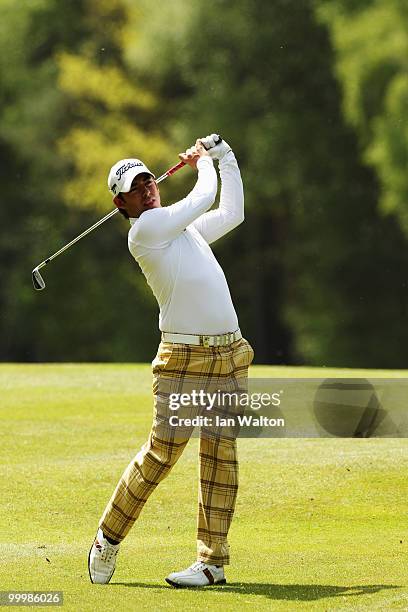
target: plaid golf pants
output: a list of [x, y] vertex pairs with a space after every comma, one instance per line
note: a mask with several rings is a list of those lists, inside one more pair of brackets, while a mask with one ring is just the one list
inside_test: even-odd
[[[190, 405], [182, 407], [175, 413], [170, 407], [170, 394], [190, 393], [194, 389], [231, 391], [244, 391], [247, 387], [248, 368], [253, 358], [253, 350], [248, 342], [243, 338], [227, 346], [217, 347], [207, 347], [161, 342], [156, 357], [152, 363], [153, 373], [154, 414], [152, 427], [147, 441], [125, 470], [101, 518], [100, 526], [106, 536], [118, 541], [122, 541], [133, 525], [150, 495], [161, 481], [166, 477], [182, 453], [194, 429], [190, 426], [171, 427], [169, 419], [175, 415], [185, 418], [197, 416], [199, 412], [196, 406]], [[197, 550], [198, 560], [217, 565], [229, 564], [229, 548], [227, 537], [234, 511], [238, 487], [238, 466], [236, 438], [238, 432], [235, 427], [218, 429], [201, 427], [200, 432], [199, 452], [200, 472], [197, 535]], [[215, 406], [212, 413], [227, 416], [231, 408]], [[200, 414], [208, 414], [204, 408]]]

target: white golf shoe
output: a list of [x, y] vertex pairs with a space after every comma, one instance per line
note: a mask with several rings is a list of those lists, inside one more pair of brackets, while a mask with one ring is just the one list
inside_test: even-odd
[[168, 584], [177, 588], [186, 587], [202, 587], [206, 586], [226, 583], [223, 566], [210, 565], [200, 561], [197, 561], [185, 570], [178, 572], [174, 572], [168, 575], [165, 579]]
[[116, 558], [119, 550], [120, 544], [114, 545], [108, 542], [104, 536], [102, 530], [99, 528], [97, 534], [88, 556], [88, 566], [90, 579], [93, 584], [108, 584], [115, 570]]

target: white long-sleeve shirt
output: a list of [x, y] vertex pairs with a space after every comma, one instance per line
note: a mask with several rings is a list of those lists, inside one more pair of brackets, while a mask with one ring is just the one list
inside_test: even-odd
[[219, 207], [215, 210], [207, 211], [214, 203], [217, 191], [217, 175], [211, 158], [207, 156], [201, 157], [197, 163], [198, 179], [194, 189], [182, 200], [170, 206], [146, 210], [137, 218], [130, 218], [131, 227], [128, 237], [129, 250], [140, 266], [160, 306], [159, 327], [161, 331], [190, 334], [216, 335], [234, 331], [238, 328], [238, 321], [225, 276], [209, 245], [241, 223], [244, 218], [244, 204], [242, 180], [234, 154], [229, 151], [220, 163], [221, 191]]

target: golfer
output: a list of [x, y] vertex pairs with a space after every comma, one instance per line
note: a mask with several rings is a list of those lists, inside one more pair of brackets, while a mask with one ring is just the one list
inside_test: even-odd
[[[182, 453], [193, 431], [188, 420], [178, 427], [174, 424], [175, 411], [169, 399], [197, 387], [197, 380], [201, 389], [237, 389], [245, 387], [253, 352], [251, 346], [241, 335], [236, 314], [224, 274], [209, 245], [239, 225], [244, 219], [244, 204], [242, 180], [236, 159], [230, 147], [214, 134], [196, 141], [195, 145], [178, 156], [199, 174], [194, 188], [183, 200], [163, 208], [153, 173], [138, 159], [123, 159], [112, 167], [107, 181], [115, 204], [130, 223], [128, 242], [129, 250], [139, 265], [158, 302], [160, 309], [159, 322], [162, 338], [157, 354], [152, 363], [154, 404], [153, 424], [147, 441], [125, 470], [101, 518], [96, 536], [88, 557], [90, 579], [93, 583], [107, 584], [113, 575], [120, 544], [134, 524], [150, 495], [171, 470]], [[237, 432], [220, 433], [200, 428], [199, 465], [200, 470], [197, 536], [197, 561], [185, 570], [172, 572], [165, 580], [174, 587], [200, 587], [225, 583], [224, 566], [230, 562], [227, 537], [234, 511], [238, 487]], [[217, 175], [213, 161], [218, 159], [221, 182], [219, 207], [210, 211], [217, 194]], [[184, 407], [190, 417], [199, 412], [195, 405]]]

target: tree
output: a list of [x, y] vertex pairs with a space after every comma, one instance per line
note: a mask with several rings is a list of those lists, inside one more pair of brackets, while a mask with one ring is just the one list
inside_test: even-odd
[[407, 358], [396, 312], [400, 312], [405, 293], [404, 275], [399, 264], [400, 252], [406, 252], [405, 240], [393, 218], [383, 220], [377, 211], [377, 183], [375, 175], [362, 164], [356, 135], [343, 119], [340, 87], [333, 74], [335, 58], [326, 26], [317, 21], [313, 3], [283, 0], [272, 3], [244, 0], [232, 3], [217, 0], [208, 5], [190, 3], [187, 26], [181, 27], [181, 6], [178, 19], [164, 14], [165, 28], [156, 19], [145, 28], [157, 43], [143, 57], [146, 75], [154, 65], [154, 82], [161, 97], [171, 100], [172, 115], [169, 119], [175, 139], [190, 141], [199, 134], [217, 131], [228, 136], [241, 164], [246, 188], [247, 223], [215, 247], [231, 284], [245, 334], [255, 343], [258, 362], [277, 363], [296, 360], [318, 365], [394, 366]]
[[150, 94], [141, 92], [126, 73], [121, 40], [128, 19], [126, 2], [97, 2], [93, 0], [75, 0], [62, 8], [58, 0], [37, 0], [19, 5], [7, 0], [1, 4], [1, 48], [0, 71], [3, 86], [0, 101], [0, 148], [4, 198], [8, 206], [1, 209], [1, 274], [0, 302], [2, 309], [1, 332], [1, 358], [8, 360], [144, 360], [152, 355], [159, 334], [145, 321], [158, 315], [154, 300], [136, 270], [126, 249], [126, 224], [116, 220], [77, 245], [47, 268], [45, 276], [50, 287], [40, 294], [33, 291], [29, 272], [36, 264], [91, 224], [100, 210], [113, 207], [105, 182], [111, 161], [123, 155], [124, 135], [132, 148], [141, 142], [151, 147], [155, 160], [164, 159], [166, 150], [155, 134], [147, 136], [143, 127], [129, 126], [137, 111], [143, 112], [137, 123], [145, 125], [154, 100]]
[[[176, 154], [200, 136], [218, 130], [233, 145], [243, 173], [247, 208], [247, 222], [213, 247], [229, 279], [243, 331], [254, 344], [258, 362], [387, 367], [403, 366], [406, 362], [405, 333], [407, 243], [399, 224], [405, 221], [405, 138], [406, 84], [400, 56], [405, 50], [406, 12], [403, 1], [391, 0], [389, 13], [384, 0], [278, 0], [272, 3], [250, 0], [202, 2], [178, 0], [156, 7], [146, 0], [73, 0], [63, 6], [56, 0], [35, 0], [20, 4], [7, 0], [0, 4], [0, 172], [5, 203], [0, 212], [0, 254], [1, 360], [149, 360], [157, 343], [155, 300], [126, 249], [127, 225], [119, 215], [46, 269], [49, 290], [34, 294], [30, 280], [31, 267], [87, 227], [113, 204], [105, 186], [107, 171], [116, 158], [139, 155], [158, 172], [176, 161]], [[163, 185], [163, 201], [169, 204], [194, 185], [194, 174], [185, 170]], [[390, 212], [385, 218], [378, 206], [380, 182], [383, 208]]]
[[384, 213], [396, 213], [405, 233], [408, 233], [408, 175], [407, 171], [408, 153], [408, 81], [405, 62], [408, 52], [408, 7], [405, 0], [370, 0], [353, 6], [333, 1], [323, 2], [319, 9], [320, 18], [330, 29], [337, 55], [336, 67], [344, 92], [344, 109], [347, 119], [357, 130], [366, 163], [375, 169], [381, 185], [380, 205]]

